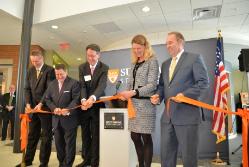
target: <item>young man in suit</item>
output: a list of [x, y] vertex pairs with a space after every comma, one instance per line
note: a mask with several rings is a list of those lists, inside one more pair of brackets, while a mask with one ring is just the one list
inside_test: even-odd
[[[40, 108], [39, 103], [41, 100], [43, 95], [51, 81], [55, 80], [55, 75], [54, 70], [51, 66], [44, 64], [44, 52], [40, 50], [36, 50], [31, 52], [30, 58], [32, 66], [28, 70], [26, 79], [25, 92], [26, 108], [29, 109], [33, 108], [36, 109]], [[27, 149], [26, 147], [25, 162], [26, 166], [32, 165], [36, 150], [39, 139], [41, 139], [40, 152], [40, 157], [39, 155], [40, 163], [40, 167], [47, 167], [49, 160], [51, 152], [52, 134], [52, 116], [48, 114], [34, 113], [31, 117], [31, 121], [29, 125], [29, 131]], [[50, 109], [45, 105], [41, 109], [46, 111]], [[16, 165], [21, 167], [21, 164]]]
[[95, 44], [91, 44], [86, 47], [86, 52], [87, 62], [79, 66], [79, 79], [81, 83], [81, 104], [83, 105], [81, 113], [80, 119], [80, 123], [82, 131], [82, 157], [84, 160], [83, 162], [77, 165], [77, 167], [85, 167], [89, 165], [93, 167], [99, 167], [99, 112], [100, 108], [105, 108], [105, 103], [92, 104], [100, 97], [105, 95], [104, 91], [106, 87], [107, 75], [109, 67], [100, 61], [99, 62], [100, 54], [100, 47]]
[[[182, 34], [178, 32], [169, 32], [166, 43], [166, 47], [171, 58], [165, 61], [162, 65], [157, 94], [151, 97], [151, 103], [156, 104], [163, 100], [166, 102], [172, 96], [184, 96], [198, 100], [200, 97], [209, 86], [209, 81], [206, 67], [202, 58], [199, 54], [195, 54], [184, 51], [184, 38]], [[181, 147], [182, 158], [184, 167], [197, 167], [198, 157], [197, 153], [198, 139], [198, 126], [201, 121], [200, 113], [200, 109], [197, 107], [183, 103], [171, 102], [169, 110], [168, 112], [166, 108], [161, 119], [161, 163], [162, 167], [176, 167], [178, 146]]]
[[4, 94], [3, 97], [3, 119], [2, 136], [2, 141], [6, 140], [7, 135], [7, 131], [9, 122], [11, 123], [11, 138], [9, 139], [13, 140], [14, 136], [14, 128], [15, 110], [16, 96], [15, 89], [15, 85], [11, 84], [9, 88], [9, 93]]
[[49, 108], [54, 113], [52, 121], [54, 132], [56, 149], [57, 151], [57, 157], [59, 161], [59, 167], [71, 167], [74, 161], [76, 150], [76, 137], [78, 122], [78, 110], [74, 109], [69, 109], [75, 107], [80, 104], [80, 87], [78, 81], [75, 80], [67, 76], [66, 68], [64, 64], [57, 64], [55, 67], [55, 71], [56, 79], [51, 83], [46, 92], [44, 100]]

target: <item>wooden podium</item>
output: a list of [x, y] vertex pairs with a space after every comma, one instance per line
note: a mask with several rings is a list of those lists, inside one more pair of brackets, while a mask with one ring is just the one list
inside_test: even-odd
[[137, 156], [136, 154], [134, 145], [130, 137], [130, 133], [128, 130], [128, 120], [127, 109], [125, 108], [107, 108], [103, 109], [100, 109], [100, 159], [99, 166], [102, 167], [135, 167], [137, 163]]

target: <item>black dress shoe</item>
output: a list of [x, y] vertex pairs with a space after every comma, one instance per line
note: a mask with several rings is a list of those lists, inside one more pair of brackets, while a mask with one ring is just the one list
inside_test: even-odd
[[[32, 165], [32, 161], [31, 163], [25, 163], [25, 166], [31, 166]], [[16, 167], [21, 167], [21, 163], [15, 166]]]
[[86, 161], [83, 161], [83, 162], [75, 166], [78, 167], [85, 167], [90, 166], [90, 162]]

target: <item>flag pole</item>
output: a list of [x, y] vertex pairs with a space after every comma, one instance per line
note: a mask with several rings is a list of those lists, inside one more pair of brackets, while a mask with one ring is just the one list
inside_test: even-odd
[[[223, 161], [220, 157], [220, 151], [219, 153], [220, 148], [218, 143], [216, 143], [216, 150], [217, 150], [216, 154], [216, 158], [211, 161], [212, 164], [215, 165], [223, 166], [227, 165], [227, 163]], [[218, 41], [220, 37], [221, 38], [222, 38], [221, 31], [222, 30], [218, 30]], [[218, 137], [217, 135], [217, 139], [218, 141]]]

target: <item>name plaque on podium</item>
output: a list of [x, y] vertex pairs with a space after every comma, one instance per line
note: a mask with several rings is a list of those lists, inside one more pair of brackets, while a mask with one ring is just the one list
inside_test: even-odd
[[124, 113], [104, 113], [104, 129], [124, 129]]

